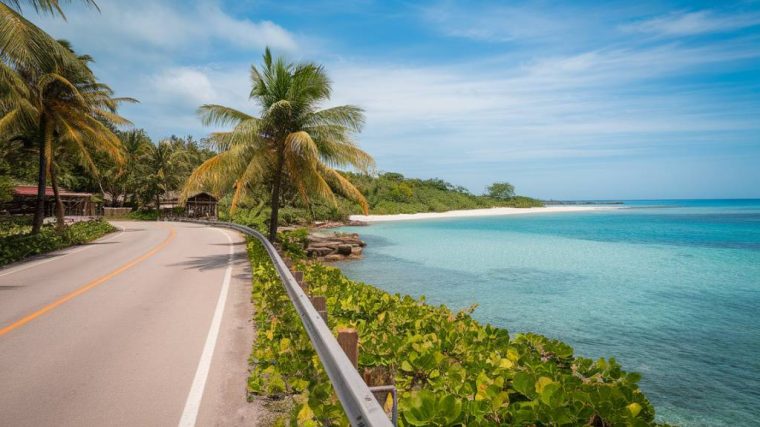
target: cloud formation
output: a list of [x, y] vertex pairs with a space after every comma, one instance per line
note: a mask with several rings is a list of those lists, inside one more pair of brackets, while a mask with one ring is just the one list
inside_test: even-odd
[[[55, 36], [70, 39], [79, 51], [93, 54], [98, 75], [121, 95], [138, 97], [142, 104], [125, 106], [123, 113], [157, 139], [173, 134], [203, 136], [215, 129], [203, 128], [194, 112], [201, 103], [218, 103], [256, 113], [258, 107], [249, 100], [249, 65], [259, 62], [264, 45], [295, 60], [313, 60], [324, 64], [334, 83], [333, 105], [349, 103], [365, 107], [368, 123], [359, 140], [376, 157], [380, 168], [422, 177], [440, 176], [478, 191], [490, 181], [509, 178], [525, 193], [548, 197], [621, 197], [616, 188], [634, 189], [633, 176], [640, 175], [642, 188], [657, 188], [663, 196], [726, 192], [726, 177], [695, 173], [693, 168], [729, 169], [746, 178], [752, 161], [760, 162], [760, 74], [760, 12], [756, 6], [684, 9], [680, 6], [574, 2], [510, 3], [439, 1], [422, 5], [367, 1], [349, 8], [337, 3], [260, 2], [253, 4], [208, 0], [163, 2], [99, 0], [102, 13], [72, 5], [67, 11], [68, 19], [33, 18]], [[737, 185], [734, 196], [753, 191]], [[670, 175], [671, 184], [650, 181]]]
[[754, 13], [719, 13], [707, 10], [702, 10], [691, 12], [672, 12], [666, 15], [627, 24], [622, 26], [623, 30], [628, 31], [673, 36], [685, 36], [709, 33], [733, 31], [760, 25], [760, 14]]

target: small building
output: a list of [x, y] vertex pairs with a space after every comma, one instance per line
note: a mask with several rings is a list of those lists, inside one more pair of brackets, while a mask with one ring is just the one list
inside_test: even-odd
[[[37, 193], [37, 185], [18, 185], [13, 190], [13, 198], [10, 202], [0, 203], [0, 212], [12, 215], [33, 215], [36, 209]], [[69, 191], [60, 187], [59, 193], [64, 209], [65, 216], [91, 216], [95, 215], [96, 205], [92, 200], [92, 193], [82, 193]], [[45, 194], [45, 217], [55, 216], [55, 202], [54, 193], [52, 187], [46, 187]]]
[[186, 200], [185, 209], [186, 216], [190, 218], [217, 218], [217, 208], [218, 200], [212, 195], [205, 192], [201, 192], [190, 197]]
[[195, 193], [186, 199], [184, 206], [182, 205], [179, 192], [172, 191], [164, 194], [160, 199], [160, 216], [163, 218], [170, 218], [180, 216], [190, 218], [196, 218], [213, 219], [217, 218], [217, 208], [218, 200], [212, 195], [206, 192]]

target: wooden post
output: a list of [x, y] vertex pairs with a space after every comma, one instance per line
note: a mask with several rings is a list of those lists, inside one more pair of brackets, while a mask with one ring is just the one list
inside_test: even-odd
[[352, 363], [358, 370], [358, 334], [356, 330], [352, 328], [343, 328], [338, 331], [338, 336], [337, 341]]
[[310, 298], [314, 307], [318, 312], [326, 324], [327, 322], [327, 315], [326, 298], [323, 296], [314, 296]]
[[299, 284], [304, 281], [304, 273], [300, 271], [296, 271], [292, 273], [294, 277]]
[[299, 285], [305, 294], [309, 295], [309, 284], [308, 282], [304, 280], [299, 282]]

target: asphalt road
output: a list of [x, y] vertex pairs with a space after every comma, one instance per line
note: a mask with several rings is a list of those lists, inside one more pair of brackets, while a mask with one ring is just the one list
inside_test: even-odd
[[246, 259], [244, 237], [232, 231], [181, 223], [116, 222], [120, 230], [89, 245], [72, 248], [0, 270], [0, 426], [130, 426], [255, 425], [257, 408], [245, 400], [248, 358], [253, 338], [250, 297], [250, 269]]

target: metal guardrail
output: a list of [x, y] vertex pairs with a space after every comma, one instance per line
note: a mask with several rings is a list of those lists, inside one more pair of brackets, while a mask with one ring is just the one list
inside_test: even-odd
[[263, 244], [271, 259], [314, 347], [352, 426], [357, 427], [389, 427], [393, 425], [371, 391], [344, 352], [328, 327], [303, 291], [276, 249], [260, 232], [245, 226], [224, 222], [182, 219], [181, 221], [232, 229], [257, 239]]

